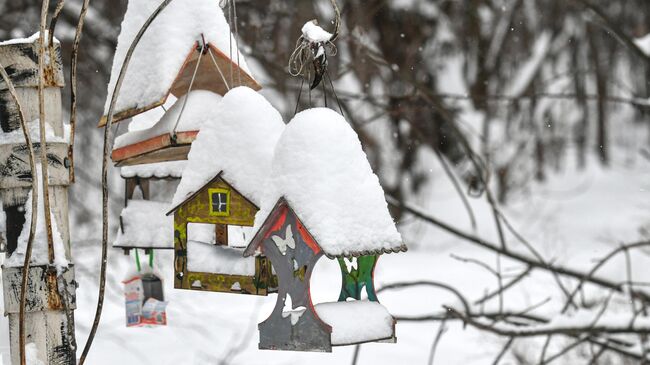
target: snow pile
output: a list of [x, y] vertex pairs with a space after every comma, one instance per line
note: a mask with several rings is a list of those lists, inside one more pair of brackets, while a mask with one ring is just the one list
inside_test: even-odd
[[314, 21], [310, 21], [305, 23], [301, 30], [304, 37], [311, 41], [316, 42], [327, 42], [332, 38], [332, 34], [326, 31], [315, 23]]
[[231, 90], [225, 95], [213, 113], [220, 118], [218, 122], [203, 125], [189, 152], [187, 164], [181, 181], [173, 199], [172, 206], [177, 206], [221, 172], [224, 179], [248, 199], [259, 206], [265, 181], [270, 172], [270, 164], [274, 147], [284, 127], [281, 115], [262, 95], [247, 87], [239, 87]]
[[357, 135], [341, 115], [327, 108], [315, 108], [298, 113], [286, 128], [277, 145], [273, 159], [272, 170], [267, 190], [262, 200], [261, 210], [256, 216], [255, 227], [260, 227], [280, 197], [285, 198], [324, 251], [331, 256], [346, 255], [354, 252], [396, 250], [403, 250], [402, 240], [389, 213], [382, 188], [377, 177], [372, 170]]
[[634, 39], [634, 42], [636, 45], [638, 47], [648, 56], [650, 57], [650, 33], [643, 37]]
[[187, 248], [188, 264], [188, 270], [194, 272], [218, 273], [232, 275], [242, 275], [251, 276], [255, 275], [255, 257], [243, 258], [243, 249], [233, 248], [227, 246], [213, 245], [189, 240]]
[[29, 343], [25, 345], [25, 355], [26, 365], [45, 365], [44, 362], [39, 359], [39, 352], [37, 347], [35, 343]]
[[121, 217], [123, 230], [119, 230], [114, 246], [123, 247], [170, 248], [174, 247], [173, 224], [173, 217], [165, 215], [167, 207], [167, 203], [143, 200], [129, 200], [127, 206], [122, 212]]
[[128, 132], [135, 132], [135, 131], [148, 129], [152, 127], [162, 119], [165, 114], [166, 110], [169, 110], [175, 103], [178, 99], [171, 94], [167, 99], [164, 104], [160, 106], [139, 114], [131, 118], [131, 120], [128, 125]]
[[[151, 24], [136, 47], [128, 67], [115, 107], [115, 113], [133, 108], [142, 108], [162, 100], [170, 89], [185, 60], [197, 41], [201, 42], [203, 34], [206, 42], [211, 44], [233, 59], [239, 59], [240, 67], [246, 72], [250, 74], [243, 55], [237, 55], [236, 43], [222, 11], [215, 0], [174, 0], [166, 7]], [[121, 28], [112, 68], [104, 114], [108, 113], [111, 97], [126, 54], [141, 27], [160, 4], [160, 0], [130, 0]]]
[[[45, 265], [49, 263], [48, 252], [48, 239], [45, 218], [44, 199], [41, 174], [41, 165], [37, 164], [36, 169], [38, 182], [37, 221], [32, 248], [31, 259], [30, 261], [31, 265]], [[33, 192], [30, 191], [27, 202], [25, 204], [25, 222], [18, 238], [17, 247], [13, 254], [3, 263], [8, 267], [18, 267], [23, 266], [31, 226]], [[52, 234], [54, 254], [54, 265], [60, 270], [68, 266], [68, 262], [66, 258], [64, 243], [52, 210], [50, 216], [52, 224]], [[53, 202], [51, 194], [50, 201]]]
[[[177, 100], [174, 104], [163, 116], [158, 123], [156, 123], [151, 127], [146, 129], [130, 131], [116, 138], [114, 148], [119, 148], [134, 144], [154, 137], [174, 132], [194, 131], [199, 130], [204, 123], [214, 121], [220, 117], [216, 112], [216, 108], [222, 99], [221, 95], [205, 90], [197, 90], [191, 92]], [[185, 108], [183, 111], [183, 104], [185, 104]]]
[[[45, 138], [48, 143], [68, 143], [69, 131], [69, 125], [64, 123], [64, 137], [60, 137], [56, 135], [54, 130], [49, 123], [45, 123]], [[0, 144], [15, 144], [19, 143], [21, 144], [26, 143], [24, 134], [22, 128], [17, 129], [7, 133], [2, 133], [2, 139], [0, 140]], [[40, 130], [39, 119], [25, 123], [33, 143], [34, 144], [40, 143]]]
[[120, 174], [122, 178], [131, 178], [135, 177], [144, 178], [165, 178], [169, 177], [178, 178], [182, 177], [182, 172], [186, 165], [186, 161], [171, 161], [167, 162], [163, 162], [120, 167]]
[[331, 337], [332, 345], [344, 345], [386, 339], [391, 338], [394, 334], [394, 319], [383, 305], [377, 302], [362, 301], [335, 302], [318, 304], [314, 307], [321, 320], [332, 327], [332, 332]]
[[[15, 44], [22, 44], [38, 42], [40, 37], [40, 32], [37, 32], [29, 37], [25, 38], [18, 38], [0, 42], [0, 46], [10, 45]], [[44, 44], [47, 45], [49, 44], [49, 31], [46, 29], [45, 34]], [[55, 44], [59, 44], [59, 41], [55, 36], [54, 41]]]

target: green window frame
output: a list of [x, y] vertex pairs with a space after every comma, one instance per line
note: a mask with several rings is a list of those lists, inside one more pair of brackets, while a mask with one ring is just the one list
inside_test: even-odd
[[[226, 189], [215, 188], [207, 190], [209, 194], [210, 210], [210, 215], [215, 216], [230, 216], [230, 201], [231, 203], [230, 194], [230, 190]], [[225, 195], [225, 202], [220, 199]], [[225, 203], [225, 210], [221, 209], [224, 203]], [[217, 197], [218, 201], [214, 201], [215, 197]]]

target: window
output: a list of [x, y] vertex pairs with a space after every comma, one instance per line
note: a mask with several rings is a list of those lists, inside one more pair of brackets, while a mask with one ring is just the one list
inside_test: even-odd
[[216, 216], [229, 216], [230, 206], [230, 191], [225, 189], [209, 189], [210, 205], [210, 214]]

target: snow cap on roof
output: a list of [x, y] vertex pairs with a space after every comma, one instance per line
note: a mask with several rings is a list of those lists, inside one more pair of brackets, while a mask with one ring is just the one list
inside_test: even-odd
[[[243, 72], [250, 73], [242, 54], [237, 57], [236, 43], [232, 37], [229, 26], [216, 0], [174, 0], [166, 7], [151, 24], [138, 44], [130, 61], [115, 107], [115, 114], [133, 108], [143, 108], [158, 102], [166, 96], [183, 65], [193, 45], [204, 37], [206, 43], [210, 43], [227, 55], [232, 55], [231, 59], [238, 59]], [[112, 68], [104, 114], [108, 113], [110, 99], [127, 52], [136, 35], [145, 22], [160, 4], [160, 0], [130, 0], [121, 28]]]
[[[215, 123], [220, 118], [216, 111], [218, 104], [222, 101], [222, 96], [207, 90], [195, 90], [177, 100], [171, 108], [164, 114], [160, 120], [151, 127], [146, 129], [130, 131], [120, 136], [115, 139], [114, 148], [115, 149], [130, 145], [158, 136], [174, 132], [198, 131], [204, 123]], [[144, 114], [154, 113], [158, 113], [157, 108]]]
[[280, 114], [262, 95], [247, 87], [239, 87], [228, 91], [215, 111], [219, 118], [218, 122], [204, 124], [192, 145], [181, 181], [173, 198], [172, 206], [175, 207], [183, 202], [221, 172], [224, 179], [254, 204], [259, 206], [265, 181], [270, 172], [270, 164], [275, 145], [285, 126]]
[[262, 202], [261, 209], [256, 216], [255, 227], [260, 228], [278, 200], [283, 196], [299, 218], [328, 256], [343, 256], [368, 252], [376, 253], [405, 250], [395, 224], [388, 211], [382, 188], [377, 177], [372, 170], [357, 135], [341, 115], [328, 108], [315, 108], [298, 113], [287, 126], [276, 147], [272, 165], [272, 170]]

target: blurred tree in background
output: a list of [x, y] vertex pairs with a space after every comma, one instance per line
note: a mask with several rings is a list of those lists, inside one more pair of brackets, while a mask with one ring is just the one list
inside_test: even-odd
[[[336, 43], [338, 54], [330, 59], [330, 72], [336, 95], [326, 82], [329, 106], [337, 109], [336, 96], [347, 118], [358, 132], [387, 192], [400, 200], [416, 196], [431, 180], [424, 156], [434, 152], [470, 190], [480, 190], [488, 166], [498, 200], [503, 202], [534, 180], [544, 180], [550, 170], [565, 169], [567, 159], [577, 159], [577, 169], [589, 163], [610, 164], [617, 149], [637, 151], [648, 147], [650, 80], [650, 59], [633, 42], [650, 32], [650, 2], [643, 0], [615, 1], [599, 0], [461, 0], [449, 1], [411, 0], [341, 0], [342, 34]], [[77, 223], [99, 222], [97, 205], [87, 203], [88, 191], [98, 196], [101, 147], [101, 132], [95, 128], [106, 98], [106, 87], [120, 23], [127, 4], [126, 0], [92, 1], [83, 39], [80, 60], [80, 120], [77, 154], [77, 182], [70, 197]], [[287, 62], [305, 21], [316, 17], [326, 29], [334, 16], [328, 1], [237, 1], [239, 37], [243, 50], [270, 98], [288, 120], [294, 113], [301, 83], [287, 74]], [[40, 2], [0, 0], [0, 39], [28, 36], [37, 30]], [[68, 57], [81, 1], [68, 0], [55, 35], [63, 42], [64, 55]], [[321, 88], [301, 99], [301, 108], [324, 103]], [[121, 183], [115, 175], [111, 190], [120, 191]], [[122, 194], [113, 194], [114, 202], [119, 202]]]

